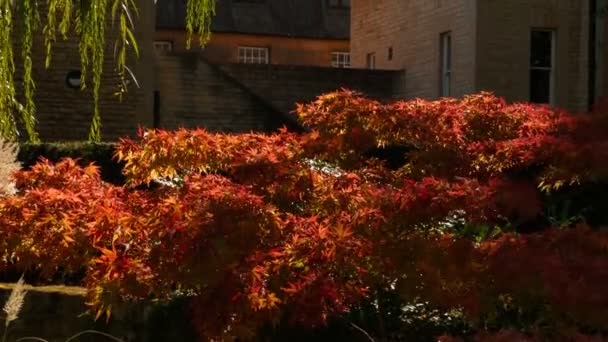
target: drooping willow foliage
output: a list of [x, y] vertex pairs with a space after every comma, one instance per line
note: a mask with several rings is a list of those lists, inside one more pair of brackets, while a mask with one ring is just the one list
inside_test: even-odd
[[[82, 71], [80, 84], [83, 89], [90, 83], [92, 87], [93, 101], [93, 114], [89, 136], [89, 141], [99, 141], [101, 137], [101, 115], [99, 109], [99, 96], [108, 36], [114, 40], [114, 71], [120, 79], [117, 95], [122, 96], [126, 90], [126, 81], [128, 77], [135, 77], [128, 66], [128, 54], [139, 57], [139, 49], [134, 33], [138, 11], [138, 1], [156, 1], [154, 0], [0, 0], [0, 136], [9, 140], [26, 139], [33, 143], [39, 141], [36, 125], [36, 108], [34, 100], [35, 83], [32, 72], [32, 50], [35, 36], [41, 31], [46, 49], [46, 68], [52, 64], [53, 45], [59, 39], [66, 39], [74, 34], [79, 40], [79, 51]], [[199, 38], [199, 43], [203, 44], [209, 39], [211, 18], [214, 14], [215, 0], [188, 0], [187, 8], [186, 27], [190, 35], [196, 34]], [[15, 80], [15, 74], [18, 69], [23, 73], [22, 96], [17, 95]], [[20, 56], [15, 56], [15, 47], [21, 51]], [[22, 68], [16, 68], [21, 62]], [[27, 136], [22, 133], [21, 126]]]

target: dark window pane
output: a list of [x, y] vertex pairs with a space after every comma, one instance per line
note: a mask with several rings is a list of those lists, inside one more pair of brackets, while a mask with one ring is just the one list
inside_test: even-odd
[[531, 38], [531, 67], [551, 67], [552, 47], [552, 32], [546, 31], [532, 31]]
[[451, 36], [449, 33], [446, 38], [447, 42], [446, 40], [446, 68], [448, 71], [451, 70]]
[[531, 70], [530, 79], [530, 101], [534, 103], [549, 103], [550, 101], [551, 72], [548, 70]]
[[447, 32], [440, 35], [440, 66], [440, 89], [439, 87], [440, 96], [446, 97], [450, 95], [450, 88], [451, 56], [451, 33]]
[[328, 0], [329, 7], [342, 8], [350, 8], [350, 0]]
[[450, 73], [447, 73], [443, 76], [441, 94], [442, 97], [446, 97], [450, 96], [450, 81], [451, 77]]

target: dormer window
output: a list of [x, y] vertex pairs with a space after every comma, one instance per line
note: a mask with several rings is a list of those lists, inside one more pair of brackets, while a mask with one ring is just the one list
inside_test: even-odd
[[269, 64], [269, 49], [265, 47], [249, 47], [243, 46], [238, 48], [238, 57], [239, 63], [246, 64]]

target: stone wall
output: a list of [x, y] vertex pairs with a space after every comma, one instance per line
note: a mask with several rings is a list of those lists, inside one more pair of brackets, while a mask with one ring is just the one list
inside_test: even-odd
[[[23, 308], [20, 312], [18, 319], [10, 324], [6, 341], [13, 341], [25, 337], [35, 337], [42, 338], [50, 342], [63, 342], [75, 334], [88, 330], [94, 330], [108, 333], [126, 342], [179, 341], [196, 341], [196, 335], [190, 323], [189, 318], [188, 306], [184, 303], [176, 302], [170, 305], [155, 306], [143, 304], [134, 305], [127, 308], [114, 309], [110, 321], [103, 319], [95, 321], [93, 316], [87, 313], [88, 308], [85, 302], [85, 289], [77, 287], [55, 286], [45, 287], [28, 287]], [[0, 305], [4, 305], [14, 284], [0, 284]], [[91, 334], [86, 334], [75, 341], [107, 342], [111, 339]], [[0, 335], [4, 333], [4, 321], [2, 320]]]
[[224, 64], [218, 65], [209, 64], [196, 53], [183, 53], [159, 56], [156, 65], [157, 89], [160, 101], [160, 126], [169, 129], [180, 127], [204, 127], [212, 131], [246, 132], [251, 131], [271, 131], [284, 125], [296, 127], [295, 117], [289, 113], [296, 109], [296, 103], [305, 103], [313, 100], [319, 95], [345, 87], [361, 91], [375, 98], [389, 99], [400, 95], [404, 73], [396, 71], [378, 71], [297, 66]]
[[343, 69], [316, 67], [269, 65], [255, 65], [230, 64], [219, 66], [222, 71], [248, 88], [254, 93], [270, 101], [274, 107], [285, 113], [292, 111], [296, 108], [295, 103], [305, 103], [313, 100], [318, 96], [324, 93], [333, 91], [343, 88], [360, 91], [371, 97], [379, 99], [391, 99], [397, 97], [402, 93], [403, 81], [403, 72], [399, 71], [355, 69]]
[[[87, 140], [93, 111], [92, 84], [85, 91], [69, 88], [66, 83], [67, 72], [82, 70], [78, 49], [78, 41], [73, 35], [66, 40], [59, 39], [54, 45], [50, 69], [45, 68], [46, 53], [42, 34], [38, 34], [35, 38], [33, 55], [34, 77], [36, 84], [35, 102], [37, 106], [38, 129], [42, 139], [46, 141], [69, 140]], [[114, 36], [108, 32], [104, 65], [104, 73], [100, 95], [100, 110], [102, 118], [102, 140], [114, 140], [119, 137], [136, 133], [138, 125], [150, 126], [152, 122], [153, 88], [153, 76], [151, 72], [153, 65], [154, 5], [150, 0], [137, 0], [140, 10], [136, 19], [136, 28], [135, 33], [139, 44], [140, 56], [139, 60], [131, 60], [128, 65], [133, 71], [139, 84], [139, 88], [132, 82], [128, 94], [120, 101], [114, 94], [117, 90], [118, 80], [115, 75], [114, 46]], [[21, 71], [18, 67], [16, 81], [21, 82]], [[17, 66], [21, 65], [20, 57], [17, 53]]]
[[439, 78], [440, 34], [451, 30], [453, 56], [452, 61], [452, 95], [458, 97], [475, 91], [474, 77], [475, 65], [476, 0], [352, 0], [351, 17], [351, 56], [353, 68], [365, 68], [368, 54], [375, 53], [376, 69], [407, 70], [405, 81], [406, 86], [404, 95], [409, 98], [417, 97], [430, 98], [438, 98], [440, 87]]
[[498, 1], [479, 0], [478, 11], [477, 66], [476, 81], [478, 90], [492, 90], [512, 101], [528, 101], [530, 92], [530, 34], [532, 28], [551, 29], [556, 31], [554, 79], [556, 105], [575, 112], [586, 111], [588, 107], [588, 86], [589, 66], [588, 46], [589, 24], [589, 1], [553, 0], [520, 0]]
[[[492, 91], [510, 101], [529, 101], [530, 87], [530, 33], [532, 28], [554, 29], [556, 33], [555, 105], [575, 112], [586, 111], [589, 99], [589, 58], [588, 53], [589, 21], [589, 0], [511, 0], [507, 1], [491, 0], [352, 0], [351, 37], [352, 62], [354, 67], [366, 67], [366, 55], [373, 52], [376, 56], [376, 67], [382, 69], [407, 69], [405, 97], [435, 98], [439, 97], [440, 33], [451, 31], [452, 44], [451, 95], [456, 97], [484, 90]], [[596, 84], [598, 96], [606, 96], [608, 74], [601, 69], [606, 60], [606, 45], [601, 38], [598, 43], [599, 72]], [[600, 16], [598, 34], [604, 39], [607, 21]]]
[[231, 79], [215, 67], [202, 61], [196, 54], [181, 54], [168, 56], [158, 56], [155, 73], [158, 77], [156, 87], [159, 112], [158, 122], [160, 127], [165, 129], [188, 128], [203, 128], [216, 132], [232, 132], [236, 133], [254, 131], [261, 132], [274, 130], [289, 123], [283, 114], [278, 112], [262, 99], [252, 94], [244, 87]]

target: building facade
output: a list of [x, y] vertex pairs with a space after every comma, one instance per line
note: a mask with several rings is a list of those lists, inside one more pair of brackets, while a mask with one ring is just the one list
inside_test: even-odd
[[601, 14], [603, 0], [511, 0], [505, 1], [489, 0], [353, 0], [351, 11], [351, 57], [353, 67], [405, 70], [405, 97], [437, 98], [443, 96], [459, 96], [485, 90], [492, 91], [510, 101], [527, 101], [550, 104], [577, 112], [587, 111], [596, 99], [607, 94], [603, 68], [605, 20]]
[[[350, 48], [349, 44], [350, 18], [350, 0], [218, 0], [216, 6], [216, 14], [212, 22], [212, 38], [203, 49], [193, 44], [192, 50], [200, 52], [205, 59], [215, 64], [239, 63], [350, 67]], [[160, 52], [170, 51], [179, 53], [186, 51], [185, 6], [183, 1], [165, 0], [158, 0], [155, 43], [156, 49]]]
[[[140, 127], [169, 129], [201, 127], [215, 132], [270, 132], [284, 126], [296, 131], [302, 128], [292, 113], [298, 103], [312, 101], [320, 94], [344, 87], [362, 91], [377, 98], [391, 98], [402, 82], [403, 74], [397, 71], [354, 70], [332, 67], [332, 62], [346, 68], [350, 62], [348, 41], [349, 23], [349, 2], [345, 0], [288, 0], [261, 2], [255, 1], [219, 0], [217, 15], [214, 19], [214, 39], [201, 50], [194, 40], [192, 51], [185, 51], [186, 34], [182, 23], [185, 13], [184, 7], [157, 7], [151, 0], [137, 0], [139, 15], [134, 17], [140, 58], [129, 55], [128, 64], [138, 82], [131, 82], [121, 101], [115, 95], [118, 85], [112, 44], [116, 32], [109, 28], [99, 103], [102, 122], [102, 141], [114, 141], [121, 137], [135, 135]], [[58, 40], [54, 47], [52, 64], [48, 69], [44, 67], [46, 52], [43, 44], [36, 45], [33, 52], [38, 128], [43, 141], [87, 140], [94, 107], [90, 84], [85, 90], [79, 89], [80, 62], [78, 38], [73, 35], [64, 40]], [[159, 12], [178, 18], [182, 28], [155, 29], [168, 23]], [[155, 53], [155, 49], [168, 48], [165, 39], [171, 42], [168, 54]], [[257, 48], [268, 48], [269, 54], [263, 55]], [[220, 6], [222, 2], [235, 5], [229, 8]], [[173, 4], [184, 4], [182, 0], [169, 0]], [[17, 83], [22, 72], [17, 71]], [[40, 34], [36, 41], [44, 40]], [[307, 17], [298, 17], [297, 12]]]

